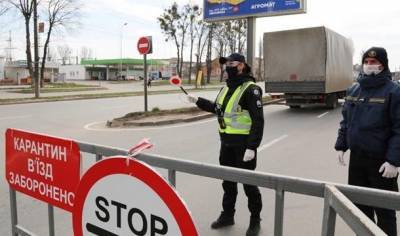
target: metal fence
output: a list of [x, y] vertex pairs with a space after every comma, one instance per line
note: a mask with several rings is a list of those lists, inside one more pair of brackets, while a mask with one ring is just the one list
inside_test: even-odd
[[[143, 154], [139, 154], [136, 158], [154, 167], [158, 167], [168, 170], [168, 179], [171, 185], [176, 186], [176, 172], [180, 172], [195, 175], [238, 182], [275, 190], [275, 205], [274, 236], [281, 236], [283, 233], [283, 222], [284, 214], [285, 192], [290, 192], [310, 196], [324, 198], [324, 204], [321, 236], [333, 236], [335, 232], [336, 215], [338, 214], [349, 226], [357, 235], [386, 235], [381, 229], [358, 209], [354, 204], [355, 203], [376, 207], [396, 210], [400, 210], [400, 193], [359, 187], [306, 179], [246, 170], [177, 159], [158, 155]], [[81, 153], [86, 153], [95, 154], [96, 161], [100, 161], [105, 156], [127, 155], [127, 150], [82, 142], [78, 142]], [[30, 236], [34, 234], [18, 224], [17, 209], [16, 192], [10, 188], [10, 197], [12, 229], [12, 235]], [[53, 206], [48, 205], [49, 235], [54, 236], [55, 234], [54, 215]]]

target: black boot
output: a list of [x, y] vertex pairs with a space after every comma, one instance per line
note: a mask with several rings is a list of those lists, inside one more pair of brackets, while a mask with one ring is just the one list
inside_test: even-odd
[[258, 218], [252, 218], [254, 217], [250, 218], [250, 223], [248, 228], [246, 232], [246, 236], [257, 236], [259, 235], [260, 227], [260, 223], [261, 219], [257, 217]]
[[217, 229], [233, 225], [234, 223], [234, 218], [233, 214], [227, 214], [226, 212], [222, 211], [221, 214], [216, 221], [215, 221], [211, 224], [211, 228], [213, 229]]

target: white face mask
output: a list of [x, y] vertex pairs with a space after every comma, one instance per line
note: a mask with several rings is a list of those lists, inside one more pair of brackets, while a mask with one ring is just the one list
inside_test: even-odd
[[376, 75], [383, 71], [383, 69], [378, 68], [382, 65], [370, 65], [364, 64], [363, 66], [363, 70], [366, 75], [370, 75], [372, 74]]

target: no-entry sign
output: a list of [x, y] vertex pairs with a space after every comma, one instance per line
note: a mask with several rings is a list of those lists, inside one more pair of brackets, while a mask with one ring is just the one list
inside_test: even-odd
[[6, 134], [6, 178], [11, 187], [17, 191], [21, 192], [40, 200], [68, 211], [72, 212], [75, 198], [75, 191], [78, 185], [80, 176], [80, 156], [79, 147], [74, 141], [12, 129], [7, 129]]
[[98, 162], [86, 172], [82, 178], [78, 188], [73, 215], [74, 236], [93, 235], [121, 236], [124, 235], [146, 235], [197, 236], [198, 234], [192, 219], [185, 205], [171, 186], [149, 166], [136, 160], [124, 157], [114, 157]]
[[152, 52], [152, 37], [150, 36], [140, 37], [137, 43], [137, 48], [140, 54], [142, 55], [147, 54], [151, 54]]

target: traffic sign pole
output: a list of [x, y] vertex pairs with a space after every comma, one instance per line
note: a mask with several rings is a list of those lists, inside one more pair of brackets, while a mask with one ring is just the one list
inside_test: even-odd
[[144, 64], [144, 77], [143, 81], [144, 85], [144, 111], [146, 112], [148, 111], [147, 86], [147, 80], [148, 82], [147, 73], [147, 54], [153, 53], [152, 52], [152, 38], [151, 36], [148, 36], [139, 38], [137, 44], [137, 48], [140, 54], [142, 54], [144, 59], [143, 58]]
[[144, 61], [144, 111], [147, 112], [148, 110], [148, 101], [147, 97], [148, 99], [147, 88], [147, 79], [148, 81], [147, 74], [147, 54], [145, 54], [143, 55]]

